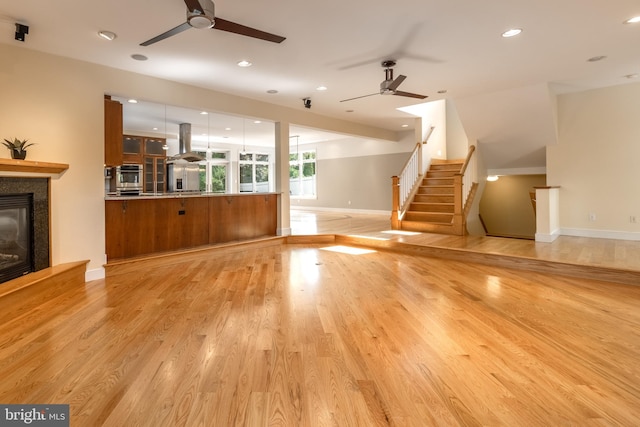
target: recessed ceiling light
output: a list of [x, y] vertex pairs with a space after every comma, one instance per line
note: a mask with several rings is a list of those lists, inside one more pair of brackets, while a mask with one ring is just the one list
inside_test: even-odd
[[157, 127], [153, 127], [153, 130], [156, 131], [159, 129]]
[[237, 65], [241, 67], [249, 67], [253, 64], [249, 61], [246, 60], [242, 60], [238, 62]]
[[138, 61], [144, 61], [148, 60], [148, 57], [144, 56], [146, 55], [138, 54], [135, 54], [131, 55], [131, 58]]
[[138, 103], [139, 102], [135, 99], [130, 99], [126, 102], [134, 104]]
[[271, 90], [267, 90], [267, 93], [270, 94], [274, 94], [278, 93], [278, 90], [272, 89]]
[[640, 16], [636, 16], [636, 17], [631, 18], [623, 22], [626, 24], [636, 23], [640, 22]]
[[201, 111], [200, 114], [203, 115], [208, 115], [208, 112], [204, 111]]
[[263, 123], [259, 120], [256, 120], [252, 123], [257, 124]]
[[512, 28], [514, 29], [510, 29], [502, 33], [502, 37], [509, 38], [509, 37], [513, 37], [520, 34], [522, 31], [522, 29], [518, 28]]
[[225, 130], [225, 131], [229, 131], [232, 129], [230, 127], [226, 127]]
[[114, 40], [117, 36], [116, 34], [110, 31], [99, 31], [98, 34], [100, 37], [106, 40], [110, 41]]
[[499, 178], [499, 176], [495, 175], [490, 175], [488, 176], [487, 176], [486, 180], [492, 182], [494, 182], [498, 180]]
[[596, 56], [592, 57], [587, 60], [589, 62], [595, 62], [600, 61], [606, 58], [607, 57], [602, 55], [600, 56]]
[[402, 124], [401, 126], [402, 128], [406, 128], [410, 125], [406, 124]]
[[327, 87], [323, 85], [319, 86], [315, 89], [318, 91], [326, 91], [327, 89]]

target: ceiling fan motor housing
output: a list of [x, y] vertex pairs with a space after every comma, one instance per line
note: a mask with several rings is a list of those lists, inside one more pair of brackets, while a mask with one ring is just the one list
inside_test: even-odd
[[215, 23], [214, 19], [215, 15], [214, 10], [214, 3], [210, 0], [198, 0], [199, 3], [202, 10], [187, 10], [187, 21], [191, 27], [200, 29], [211, 28], [213, 27]]

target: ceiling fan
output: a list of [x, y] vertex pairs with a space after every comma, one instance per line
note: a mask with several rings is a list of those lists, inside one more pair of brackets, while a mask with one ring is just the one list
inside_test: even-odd
[[406, 76], [400, 74], [395, 80], [393, 77], [393, 68], [396, 64], [396, 60], [384, 60], [381, 64], [385, 69], [385, 80], [380, 83], [380, 91], [375, 93], [342, 100], [340, 102], [349, 101], [379, 94], [384, 95], [393, 95], [402, 96], [420, 99], [424, 99], [429, 96], [412, 93], [400, 91], [397, 90], [398, 86], [406, 79]]
[[211, 28], [276, 43], [280, 43], [285, 40], [285, 37], [280, 36], [249, 27], [219, 18], [214, 17], [214, 4], [212, 0], [184, 0], [187, 10], [187, 21], [170, 30], [140, 44], [142, 46], [147, 46], [155, 43], [182, 32], [190, 28], [206, 29]]

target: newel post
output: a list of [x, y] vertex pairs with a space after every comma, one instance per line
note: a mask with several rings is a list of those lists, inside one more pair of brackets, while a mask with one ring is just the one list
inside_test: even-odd
[[464, 235], [463, 203], [462, 191], [463, 183], [463, 175], [457, 172], [454, 176], [454, 206], [453, 225], [454, 231], [456, 235]]
[[399, 209], [400, 209], [399, 202], [400, 198], [399, 177], [397, 176], [392, 176], [392, 204], [391, 221], [391, 225], [392, 229], [396, 230], [400, 230]]

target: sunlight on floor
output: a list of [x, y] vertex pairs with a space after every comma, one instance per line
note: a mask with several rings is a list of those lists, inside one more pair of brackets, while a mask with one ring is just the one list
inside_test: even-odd
[[334, 246], [322, 248], [319, 249], [323, 250], [337, 252], [354, 255], [360, 255], [364, 254], [375, 253], [375, 250], [351, 247], [338, 245], [339, 246]]
[[403, 235], [410, 236], [423, 234], [419, 232], [406, 231], [400, 230], [387, 230], [385, 231], [381, 231], [381, 233], [399, 235]]

